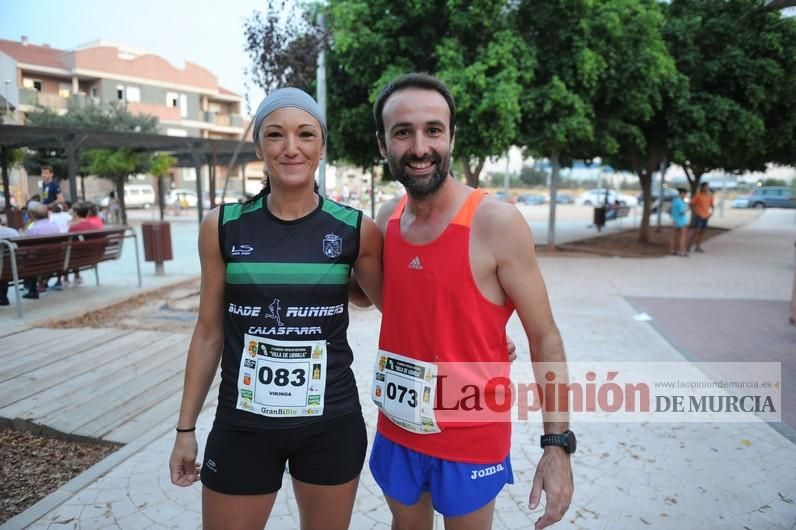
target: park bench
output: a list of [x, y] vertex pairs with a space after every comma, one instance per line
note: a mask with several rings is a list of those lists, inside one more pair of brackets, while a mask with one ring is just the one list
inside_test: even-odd
[[606, 222], [627, 217], [630, 211], [630, 207], [623, 205], [610, 205], [602, 207], [598, 207], [594, 209], [593, 224], [597, 229], [599, 231], [601, 231]]
[[40, 276], [48, 277], [73, 271], [94, 270], [97, 286], [99, 286], [98, 263], [118, 259], [121, 255], [124, 239], [130, 237], [134, 239], [139, 288], [142, 285], [136, 235], [131, 227], [120, 225], [91, 230], [54, 235], [30, 236], [22, 236], [0, 240], [0, 280], [8, 281], [15, 288], [18, 318], [22, 318], [22, 301], [19, 290], [19, 283], [25, 279]]

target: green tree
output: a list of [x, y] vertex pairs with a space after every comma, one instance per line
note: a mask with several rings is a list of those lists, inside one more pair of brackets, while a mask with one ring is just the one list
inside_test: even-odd
[[639, 177], [644, 199], [639, 237], [640, 242], [650, 242], [649, 219], [651, 209], [651, 190], [652, 176], [669, 156], [671, 124], [667, 120], [666, 109], [676, 108], [686, 89], [685, 81], [679, 73], [662, 37], [663, 15], [659, 4], [651, 0], [615, 0], [611, 2], [596, 2], [590, 16], [591, 47], [604, 63], [603, 73], [593, 100], [595, 119], [595, 146], [599, 154], [616, 169], [630, 171]]
[[[26, 115], [26, 123], [31, 126], [69, 128], [82, 128], [95, 130], [152, 133], [156, 133], [158, 120], [152, 116], [131, 114], [124, 105], [119, 104], [101, 105], [90, 103], [83, 106], [71, 103], [66, 113], [60, 114], [46, 107], [38, 107]], [[25, 159], [24, 165], [27, 172], [33, 174], [39, 174], [42, 165], [51, 165], [56, 175], [65, 180], [68, 174], [66, 153], [64, 149], [47, 147], [31, 150]], [[89, 173], [85, 164], [81, 164], [78, 169], [78, 174], [85, 175]]]
[[528, 48], [535, 50], [536, 60], [530, 82], [526, 84], [521, 99], [521, 120], [519, 142], [526, 151], [538, 157], [548, 157], [551, 163], [550, 194], [550, 209], [547, 240], [549, 246], [555, 246], [555, 232], [556, 194], [562, 160], [566, 165], [594, 139], [594, 113], [592, 101], [605, 64], [589, 47], [589, 29], [590, 3], [584, 0], [556, 0], [548, 2], [534, 2], [523, 0], [519, 5], [514, 21], [516, 29]]
[[[414, 71], [426, 72], [436, 75], [448, 83], [457, 101], [456, 161], [461, 165], [469, 183], [476, 186], [485, 158], [501, 154], [515, 141], [520, 117], [519, 97], [531, 70], [533, 55], [521, 39], [516, 39], [508, 30], [513, 8], [503, 0], [475, 1], [443, 0], [401, 2], [394, 0], [330, 0], [326, 11], [331, 38], [327, 55], [328, 117], [329, 134], [328, 158], [369, 168], [380, 162], [371, 108], [380, 89], [395, 76]], [[252, 70], [272, 73], [252, 76], [262, 87], [268, 79], [274, 85], [300, 81], [272, 74], [283, 70], [298, 71], [315, 60], [315, 55], [298, 53], [299, 43], [318, 42], [317, 31], [310, 23], [279, 29], [277, 18], [251, 17], [247, 33], [266, 37], [250, 39], [248, 48], [253, 59]], [[281, 47], [269, 49], [268, 43], [282, 31]]]
[[796, 163], [796, 106], [791, 89], [796, 83], [796, 21], [782, 16], [778, 11], [765, 10], [756, 0], [733, 0], [718, 2], [695, 0], [675, 0], [665, 7], [667, 16], [664, 34], [679, 71], [688, 79], [688, 97], [671, 120], [676, 123], [672, 159], [684, 167], [694, 193], [698, 189], [703, 173], [719, 168], [732, 172], [764, 169], [767, 162]]
[[97, 149], [86, 151], [84, 155], [84, 161], [85, 167], [89, 173], [112, 180], [115, 186], [115, 192], [120, 208], [123, 224], [127, 223], [126, 209], [124, 199], [124, 184], [130, 175], [145, 172], [149, 166], [149, 158], [146, 154], [125, 148], [118, 149]]

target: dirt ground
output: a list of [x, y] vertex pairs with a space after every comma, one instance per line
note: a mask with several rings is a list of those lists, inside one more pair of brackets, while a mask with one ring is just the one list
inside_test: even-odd
[[[608, 257], [659, 257], [668, 255], [672, 228], [664, 226], [658, 232], [652, 227], [650, 231], [650, 243], [643, 243], [638, 240], [639, 229], [630, 229], [617, 233], [602, 235], [565, 244], [557, 245], [556, 250], [550, 250], [545, 246], [541, 245], [537, 247], [537, 254], [545, 256], [572, 257], [578, 257], [600, 255]], [[703, 237], [703, 242], [727, 231], [721, 228], [708, 227]]]
[[[78, 442], [2, 427], [0, 433], [0, 522], [24, 510], [118, 448], [118, 445], [98, 441]], [[128, 299], [121, 303], [69, 320], [54, 322], [50, 327], [60, 328], [75, 327], [111, 327], [118, 328], [192, 332], [195, 323], [199, 305], [199, 278]], [[540, 245], [537, 249], [537, 255], [576, 258], [597, 255], [631, 257], [658, 257], [667, 255], [671, 228], [665, 227], [659, 232], [651, 229], [651, 243], [639, 243], [637, 228], [618, 233], [598, 236], [572, 243], [558, 246], [554, 251]], [[723, 229], [709, 228], [705, 235], [705, 240], [722, 233]]]
[[0, 426], [0, 523], [23, 511], [120, 447], [120, 445], [107, 442], [89, 441], [72, 441], [30, 432], [17, 430], [9, 426]]

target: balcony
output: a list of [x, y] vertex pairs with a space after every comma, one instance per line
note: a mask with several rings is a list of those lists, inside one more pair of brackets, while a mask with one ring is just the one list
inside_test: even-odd
[[243, 118], [238, 114], [225, 114], [207, 111], [202, 113], [205, 122], [207, 122], [217, 126], [243, 128]]
[[19, 88], [20, 98], [20, 103], [24, 105], [40, 106], [56, 110], [67, 109], [69, 99], [62, 97], [57, 94], [53, 94], [41, 93], [33, 89], [23, 88]]

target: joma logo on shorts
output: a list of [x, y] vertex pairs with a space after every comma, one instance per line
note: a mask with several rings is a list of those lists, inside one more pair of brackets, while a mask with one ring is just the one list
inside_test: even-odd
[[475, 480], [481, 478], [492, 475], [499, 472], [504, 470], [504, 467], [501, 463], [496, 465], [492, 466], [478, 470], [473, 470], [471, 473], [471, 480]]

